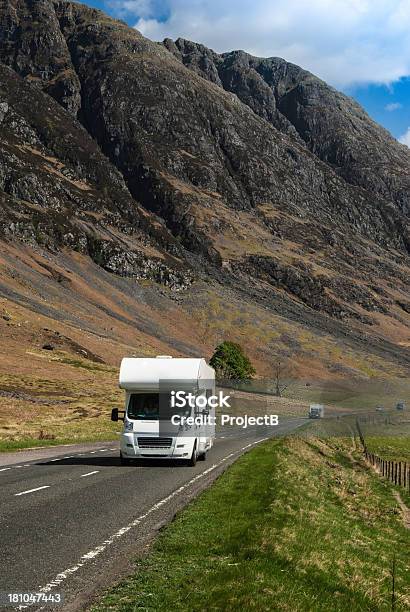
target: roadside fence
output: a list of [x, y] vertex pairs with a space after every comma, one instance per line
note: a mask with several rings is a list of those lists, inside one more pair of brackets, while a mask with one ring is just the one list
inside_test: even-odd
[[394, 485], [403, 487], [406, 490], [410, 492], [410, 463], [401, 461], [399, 462], [392, 460], [386, 460], [368, 450], [366, 443], [360, 424], [359, 419], [357, 419], [356, 422], [357, 429], [364, 451], [364, 455], [366, 459], [376, 470], [380, 475], [388, 480]]

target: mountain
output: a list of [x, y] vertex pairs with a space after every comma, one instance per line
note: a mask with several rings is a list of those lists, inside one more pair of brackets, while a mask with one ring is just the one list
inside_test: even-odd
[[[378, 197], [382, 197], [394, 203], [399, 211], [408, 216], [410, 211], [410, 177], [408, 171], [410, 160], [410, 149], [396, 141], [388, 132], [372, 121], [357, 102], [332, 88], [310, 73], [279, 58], [261, 59], [240, 51], [219, 55], [203, 46], [181, 39], [174, 42], [166, 38], [164, 45], [186, 66], [210, 81], [235, 94], [258, 115], [282, 132], [290, 135], [306, 145], [317, 157], [328, 164], [350, 184], [361, 187]], [[404, 240], [408, 250], [409, 229], [407, 224]]]
[[259, 59], [240, 51], [219, 55], [201, 45], [180, 39], [159, 44], [145, 39], [140, 33], [94, 9], [70, 2], [47, 0], [8, 0], [0, 6], [0, 238], [0, 294], [4, 301], [3, 333], [12, 354], [40, 347], [52, 337], [58, 350], [79, 352], [112, 363], [131, 350], [144, 353], [210, 354], [217, 340], [228, 337], [244, 344], [257, 365], [259, 374], [268, 375], [276, 358], [286, 359], [299, 377], [408, 377], [410, 362], [410, 150], [397, 142], [353, 101], [304, 70], [279, 58]]

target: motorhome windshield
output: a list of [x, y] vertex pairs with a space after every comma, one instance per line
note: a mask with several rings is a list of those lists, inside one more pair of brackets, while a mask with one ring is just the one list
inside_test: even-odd
[[170, 408], [170, 395], [161, 395], [157, 393], [134, 393], [130, 397], [127, 414], [129, 419], [134, 420], [169, 420], [173, 415], [190, 416], [191, 409], [188, 405], [186, 408]]

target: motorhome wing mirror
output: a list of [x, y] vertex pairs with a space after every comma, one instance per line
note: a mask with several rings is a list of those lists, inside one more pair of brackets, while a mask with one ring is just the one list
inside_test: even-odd
[[119, 410], [117, 408], [113, 408], [115, 409], [112, 409], [111, 417], [111, 421], [116, 422], [118, 422], [119, 418]]
[[115, 409], [112, 409], [111, 417], [111, 421], [116, 422], [120, 421], [120, 420], [124, 421], [125, 415], [121, 417], [119, 416], [119, 412], [120, 412], [118, 408], [113, 408]]

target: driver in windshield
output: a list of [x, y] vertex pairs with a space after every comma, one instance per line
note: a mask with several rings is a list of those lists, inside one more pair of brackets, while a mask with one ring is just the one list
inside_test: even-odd
[[152, 403], [148, 403], [148, 405], [145, 405], [143, 409], [145, 417], [157, 419], [158, 417], [158, 408], [154, 405]]

